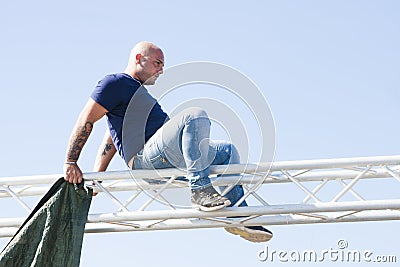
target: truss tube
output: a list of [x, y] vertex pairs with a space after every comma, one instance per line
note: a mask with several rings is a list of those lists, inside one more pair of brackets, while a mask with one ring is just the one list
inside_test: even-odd
[[288, 179], [289, 179], [296, 185], [305, 193], [310, 197], [314, 199], [317, 202], [321, 202], [316, 196], [300, 183], [285, 170], [282, 170], [282, 173], [286, 175]]
[[25, 220], [27, 218], [3, 218], [1, 219], [0, 220], [0, 228], [3, 227], [20, 227]]
[[125, 211], [128, 211], [128, 209], [115, 197], [104, 187], [101, 184], [101, 183], [96, 180], [92, 181], [101, 189], [101, 191], [105, 193], [118, 207]]
[[[178, 177], [174, 176], [173, 176], [164, 184], [160, 190], [156, 191], [154, 196], [153, 194], [148, 201], [138, 210], [143, 211], [151, 204], [151, 203], [157, 199], [157, 197], [161, 196], [162, 192], [169, 186], [170, 186], [173, 181]], [[170, 203], [164, 199], [169, 205]], [[169, 206], [171, 206], [170, 204]]]
[[[226, 208], [220, 211], [206, 212], [190, 209], [151, 211], [120, 212], [116, 213], [92, 214], [88, 216], [88, 223], [106, 223], [128, 221], [140, 221], [163, 220], [177, 219], [198, 218], [203, 218], [201, 219], [216, 217], [250, 216], [259, 215], [295, 214], [302, 213], [327, 212], [356, 211], [400, 209], [400, 200], [377, 200], [373, 201], [362, 201], [325, 203], [303, 204], [276, 205], [252, 207], [236, 207]], [[12, 227], [19, 226], [22, 222], [24, 218], [12, 218], [10, 219], [0, 219], [0, 227]]]
[[[346, 180], [353, 179], [360, 172], [352, 171], [320, 171], [315, 173], [307, 173], [296, 177], [296, 180], [300, 182], [311, 182], [327, 180], [333, 180], [337, 179]], [[157, 185], [153, 184], [149, 184], [141, 180], [130, 182], [124, 182], [122, 181], [113, 185], [107, 185], [107, 190], [110, 192], [117, 191], [146, 190], [162, 188], [163, 184]], [[224, 176], [217, 179], [212, 178], [213, 185], [218, 186], [231, 184], [234, 182], [240, 184], [253, 184], [257, 181], [251, 176], [243, 176], [238, 182], [236, 176], [234, 177]], [[17, 195], [22, 196], [33, 196], [42, 195], [47, 192], [50, 186], [33, 186], [20, 192], [16, 192]], [[31, 180], [23, 180], [24, 177], [14, 177], [12, 181], [8, 179], [0, 178], [0, 184], [6, 184], [6, 181], [8, 180], [10, 186], [26, 185], [33, 181]], [[263, 184], [276, 183], [288, 183], [292, 182], [288, 178], [274, 175], [265, 180]], [[389, 178], [393, 176], [384, 171], [378, 171], [373, 175], [366, 173], [361, 179], [384, 178]], [[47, 183], [50, 184], [56, 181], [56, 179], [51, 179], [44, 176], [34, 176], [35, 178], [33, 184], [43, 184]], [[117, 175], [124, 172], [112, 172], [112, 175], [109, 175], [108, 180], [124, 180], [123, 176]], [[173, 185], [175, 188], [182, 187], [187, 187], [187, 184], [176, 180]], [[4, 192], [0, 192], [0, 198], [11, 197], [8, 193]], [[149, 170], [149, 176], [153, 171]], [[57, 175], [53, 175], [50, 177], [58, 177]]]
[[[316, 186], [312, 191], [312, 194], [315, 195], [330, 181], [328, 179], [324, 179], [326, 180], [321, 181], [321, 183]], [[311, 198], [311, 197], [312, 196], [308, 195], [303, 199], [302, 203], [304, 204], [308, 202]]]
[[384, 169], [392, 176], [400, 182], [400, 176], [392, 171], [391, 169], [386, 166], [384, 166]]
[[[253, 197], [257, 199], [261, 204], [265, 206], [269, 206], [269, 204], [260, 196], [255, 192], [253, 190], [252, 193], [251, 193]], [[243, 186], [246, 190], [250, 191], [250, 189], [247, 185], [243, 185]], [[236, 204], [234, 205], [236, 206], [241, 205], [238, 203]]]
[[[309, 173], [296, 177], [296, 180], [300, 182], [306, 182], [329, 180], [334, 180], [339, 178], [342, 180], [354, 179], [358, 172], [352, 171], [320, 171], [316, 173]], [[162, 184], [158, 185], [150, 184], [140, 181], [130, 182], [124, 182], [122, 181], [114, 185], [107, 185], [107, 189], [109, 192], [120, 191], [145, 190], [159, 189], [164, 185]], [[19, 196], [36, 196], [45, 194], [51, 186], [33, 186], [20, 192], [14, 192]], [[237, 182], [237, 177], [233, 178], [228, 176], [226, 177], [220, 177], [217, 179], [212, 179], [214, 186], [228, 185]], [[376, 171], [378, 172], [374, 175], [365, 174], [361, 179], [384, 178], [390, 178], [393, 176], [385, 171]], [[275, 175], [273, 179], [269, 178], [264, 181], [264, 184], [283, 183], [287, 183], [291, 182], [289, 179], [281, 177], [275, 179]], [[255, 178], [244, 176], [237, 184], [248, 184], [255, 183]], [[35, 184], [53, 183], [56, 179], [52, 179], [44, 180], [39, 176], [31, 176], [33, 177], [37, 177]], [[186, 183], [176, 181], [172, 184], [175, 188], [182, 187], [187, 187]], [[18, 180], [9, 183], [15, 186], [28, 184], [29, 181], [23, 183]], [[9, 194], [5, 192], [0, 192], [0, 198], [10, 198]], [[122, 179], [116, 173], [114, 179]], [[0, 183], [3, 183], [3, 178], [0, 178]], [[51, 177], [59, 177], [54, 175]], [[17, 179], [21, 177], [14, 177]]]
[[[353, 179], [359, 172], [351, 171], [343, 171], [338, 170], [334, 171], [321, 171], [313, 173], [307, 173], [297, 177], [296, 180], [300, 182], [305, 182], [329, 180], [334, 180], [339, 178], [345, 180]], [[139, 180], [134, 182], [120, 182], [111, 186], [107, 184], [107, 189], [109, 192], [118, 191], [145, 190], [156, 189], [162, 188], [163, 184], [157, 185], [149, 184]], [[33, 196], [42, 195], [47, 192], [50, 186], [33, 186], [20, 192], [14, 192], [19, 196]], [[238, 182], [236, 176], [233, 178], [228, 176], [226, 177], [221, 177], [217, 179], [212, 179], [215, 186], [226, 185]], [[390, 178], [394, 176], [384, 171], [378, 171], [373, 175], [365, 174], [361, 179], [384, 178]], [[285, 177], [279, 177], [273, 176], [274, 178], [270, 177], [264, 181], [265, 184], [272, 183], [289, 183], [291, 181]], [[43, 176], [31, 176], [37, 178], [33, 184], [51, 183], [55, 181], [53, 178], [58, 176], [52, 174], [51, 178], [43, 178]], [[248, 184], [255, 183], [255, 179], [252, 177], [244, 176], [237, 184]], [[18, 178], [22, 177], [15, 177], [16, 181], [10, 181], [9, 183], [16, 186], [29, 184], [33, 179], [23, 182]], [[173, 185], [175, 187], [187, 187], [186, 183], [175, 181]], [[111, 179], [122, 179], [121, 176], [116, 175], [123, 172], [114, 172]], [[0, 192], [0, 198], [7, 198], [11, 196], [5, 192]], [[0, 183], [4, 183], [3, 178], [0, 178]]]
[[[295, 179], [299, 182], [311, 182], [329, 180], [334, 180], [339, 178], [345, 180], [354, 179], [359, 173], [358, 171], [338, 170], [333, 170], [331, 171], [326, 171], [310, 172], [296, 176]], [[263, 183], [289, 183], [292, 181], [282, 174], [273, 173]], [[376, 178], [391, 178], [392, 175], [382, 170], [377, 170], [375, 174], [366, 173], [361, 179]], [[233, 181], [229, 176], [224, 176], [217, 179], [212, 179], [215, 186], [224, 185], [234, 182]], [[257, 181], [251, 176], [247, 175], [241, 178], [238, 183], [241, 184], [253, 184]]]
[[291, 161], [285, 161], [273, 163], [270, 171], [275, 171], [281, 169], [291, 170], [308, 169], [312, 169], [319, 168], [317, 169], [336, 168], [340, 167], [340, 168], [357, 166], [378, 165], [400, 165], [400, 155], [396, 155], [392, 156], [384, 156], [366, 157], [350, 158], [328, 159], [311, 160]]
[[14, 235], [18, 229], [18, 228], [11, 227], [9, 228], [1, 228], [0, 231], [0, 238], [10, 237], [14, 236]]
[[[352, 189], [350, 187], [349, 191], [354, 197], [361, 201], [362, 201], [366, 200], [363, 198], [357, 193]], [[339, 179], [337, 179], [337, 182], [340, 184], [344, 187], [345, 187], [349, 184], [346, 184], [343, 180]]]
[[[153, 230], [182, 229], [209, 228], [215, 228], [232, 226], [255, 225], [282, 225], [305, 224], [326, 223], [349, 222], [383, 221], [394, 220], [400, 220], [400, 211], [364, 211], [363, 214], [357, 214], [351, 215], [338, 219], [334, 217], [328, 217], [323, 219], [312, 217], [307, 217], [299, 215], [287, 215], [283, 216], [279, 215], [275, 215], [260, 217], [241, 223], [232, 220], [230, 224], [222, 222], [202, 220], [191, 220], [183, 219], [166, 221], [160, 224], [149, 227], [145, 227], [137, 228], [131, 227], [123, 229], [119, 227], [119, 230], [128, 231], [136, 230], [140, 231]], [[92, 233], [97, 232], [89, 225], [87, 231]], [[102, 225], [107, 227], [108, 224], [98, 224], [100, 230]], [[104, 232], [103, 230], [98, 232]]]
[[23, 201], [20, 199], [21, 198], [7, 186], [4, 186], [6, 187], [2, 187], [7, 191], [10, 196], [14, 198], [17, 202], [21, 204], [21, 206], [23, 206], [25, 210], [28, 210], [26, 211], [30, 212], [32, 211], [28, 205]]
[[276, 205], [253, 207], [248, 207], [244, 208], [238, 207], [227, 208], [223, 210], [212, 212], [205, 212], [192, 209], [184, 210], [173, 210], [151, 211], [129, 212], [98, 214], [93, 214], [88, 216], [88, 222], [102, 222], [125, 221], [158, 220], [171, 219], [194, 218], [221, 217], [246, 216], [259, 215], [287, 214], [302, 213], [325, 212], [352, 211], [374, 210], [395, 209], [400, 209], [400, 200], [375, 200], [373, 201], [358, 201], [334, 203], [293, 204], [283, 205]]
[[[306, 224], [327, 223], [350, 222], [384, 221], [395, 220], [400, 220], [400, 211], [365, 211], [359, 214], [350, 215], [346, 217], [338, 219], [334, 217], [330, 217], [323, 219], [308, 217], [297, 215], [287, 215], [283, 216], [277, 215], [262, 217], [241, 223], [235, 223], [234, 221], [228, 226], [253, 225], [283, 225]], [[214, 228], [227, 227], [228, 223], [203, 220], [193, 220], [181, 219], [179, 220], [172, 220], [157, 224], [150, 227], [143, 227], [139, 228], [132, 226], [117, 226], [104, 223], [96, 224], [87, 223], [85, 232], [88, 233], [124, 232], [137, 231], [160, 230], [194, 229], [205, 228]], [[10, 237], [14, 235], [17, 230], [15, 227], [0, 228], [0, 237]]]
[[366, 173], [371, 169], [371, 166], [370, 166], [364, 170], [364, 171], [359, 174], [347, 185], [343, 189], [332, 201], [332, 202], [336, 202], [347, 192], [362, 178], [365, 174]]
[[[315, 169], [340, 168], [371, 165], [375, 166], [384, 165], [396, 165], [400, 164], [400, 155], [394, 156], [363, 157], [357, 158], [326, 159], [314, 160], [290, 161], [275, 162], [271, 165], [270, 163], [250, 164], [215, 165], [210, 167], [210, 174], [217, 174], [224, 173], [226, 174], [249, 173], [274, 171], [278, 171], [283, 169], [288, 170]], [[100, 172], [94, 172], [84, 173], [84, 178], [88, 180], [107, 180], [141, 178], [153, 178], [178, 176], [186, 174], [183, 170], [176, 169], [170, 168], [172, 169], [148, 170], [135, 170]], [[0, 179], [0, 185], [18, 185], [52, 183], [63, 175], [59, 174], [56, 174], [54, 175], [26, 176], [18, 177], [5, 177]]]

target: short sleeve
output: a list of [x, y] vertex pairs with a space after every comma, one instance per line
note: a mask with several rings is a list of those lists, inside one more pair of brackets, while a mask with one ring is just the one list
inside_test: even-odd
[[99, 104], [109, 111], [113, 110], [116, 107], [121, 103], [121, 98], [120, 100], [118, 96], [122, 96], [117, 91], [121, 89], [118, 85], [118, 79], [114, 76], [116, 75], [108, 75], [98, 82], [97, 86], [96, 87], [92, 93], [91, 96], [92, 99]]

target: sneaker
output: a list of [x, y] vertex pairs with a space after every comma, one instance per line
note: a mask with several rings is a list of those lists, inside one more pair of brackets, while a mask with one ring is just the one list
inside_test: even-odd
[[200, 189], [191, 190], [192, 194], [191, 199], [192, 203], [200, 210], [205, 211], [213, 211], [221, 209], [230, 205], [231, 204], [230, 200], [225, 197], [221, 196], [214, 188], [214, 187], [210, 185], [204, 188]]
[[273, 236], [272, 232], [265, 228], [261, 226], [245, 226], [243, 227], [233, 227], [225, 228], [226, 231], [232, 234], [237, 235], [251, 242], [266, 242], [270, 240]]

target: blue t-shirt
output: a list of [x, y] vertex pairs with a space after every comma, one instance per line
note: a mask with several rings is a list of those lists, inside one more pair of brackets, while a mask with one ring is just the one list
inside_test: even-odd
[[127, 74], [123, 73], [109, 74], [99, 81], [91, 96], [93, 100], [109, 111], [106, 114], [111, 136], [115, 146], [119, 153], [126, 163], [142, 149], [145, 143], [169, 118], [155, 99], [150, 95], [145, 87], [138, 81]]

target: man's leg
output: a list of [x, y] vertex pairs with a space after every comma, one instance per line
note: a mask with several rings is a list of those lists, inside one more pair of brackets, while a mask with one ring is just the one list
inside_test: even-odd
[[207, 211], [217, 210], [232, 204], [226, 197], [222, 197], [212, 186], [209, 177], [209, 166], [211, 165], [213, 158], [209, 150], [210, 121], [205, 111], [199, 108], [190, 108], [181, 112], [172, 118], [166, 123], [149, 139], [144, 148], [140, 164], [141, 168], [148, 169], [170, 168], [172, 167], [184, 169], [186, 170], [192, 194], [192, 203], [202, 210]]
[[[210, 141], [210, 150], [215, 150], [215, 156], [212, 165], [217, 165], [240, 164], [240, 157], [238, 152], [235, 146], [229, 142], [223, 141]], [[243, 238], [249, 241], [254, 242], [265, 242], [270, 240], [273, 236], [272, 232], [265, 228], [261, 226], [245, 226], [243, 227], [233, 227], [225, 228], [225, 230], [232, 234], [238, 235]], [[228, 198], [232, 202], [231, 206], [235, 205], [241, 199], [244, 194], [243, 189], [241, 185], [234, 185], [224, 196]], [[245, 199], [237, 206], [247, 206]], [[220, 189], [223, 193], [227, 188], [227, 186], [221, 186]], [[237, 177], [236, 183], [238, 183], [240, 178], [240, 173]]]
[[[225, 141], [215, 140], [210, 140], [210, 152], [215, 154], [211, 165], [219, 165], [240, 164], [240, 157], [238, 152], [235, 146], [229, 142]], [[235, 206], [240, 199], [241, 199], [244, 194], [243, 189], [241, 185], [235, 185], [227, 192], [223, 195], [231, 201], [231, 206]], [[228, 177], [236, 176], [237, 178], [236, 184], [240, 179], [240, 174], [234, 175], [230, 174], [228, 175], [222, 174], [217, 177], [230, 176]], [[220, 186], [219, 188], [222, 194], [228, 187], [227, 186]], [[247, 206], [245, 199], [237, 206]]]

